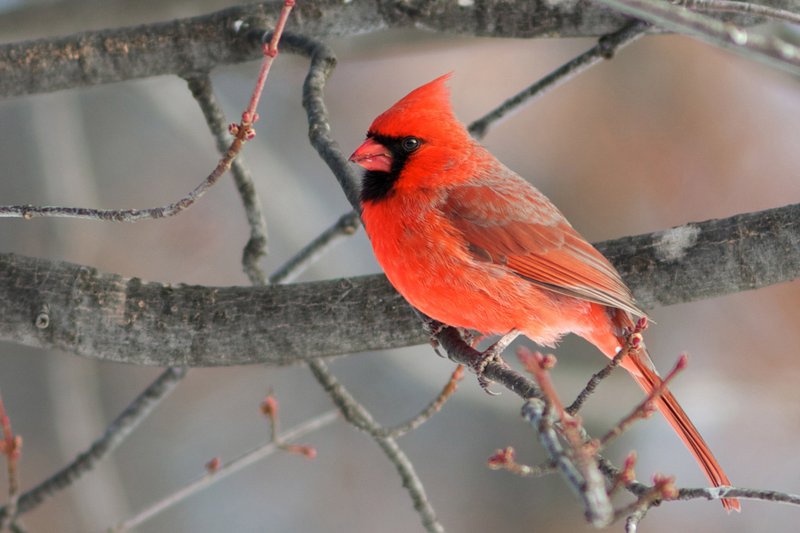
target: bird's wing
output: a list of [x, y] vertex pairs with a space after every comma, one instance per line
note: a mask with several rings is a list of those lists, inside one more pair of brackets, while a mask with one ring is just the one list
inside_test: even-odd
[[616, 269], [595, 248], [576, 232], [560, 212], [543, 194], [509, 170], [504, 167], [490, 174], [453, 187], [442, 205], [442, 211], [466, 240], [469, 251], [475, 259], [506, 267], [516, 275], [549, 290], [566, 295], [621, 309], [637, 316], [644, 316], [644, 312], [637, 306], [630, 291], [625, 285]]

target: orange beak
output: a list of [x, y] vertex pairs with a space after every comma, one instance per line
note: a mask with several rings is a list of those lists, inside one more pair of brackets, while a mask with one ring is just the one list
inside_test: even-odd
[[373, 171], [390, 172], [393, 160], [391, 152], [384, 146], [371, 138], [367, 138], [363, 144], [357, 148], [349, 158], [349, 161], [356, 163], [369, 171]]

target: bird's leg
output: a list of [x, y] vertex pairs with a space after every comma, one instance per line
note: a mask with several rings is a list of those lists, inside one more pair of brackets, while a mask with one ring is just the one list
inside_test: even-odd
[[481, 353], [480, 357], [475, 360], [470, 366], [477, 376], [479, 384], [483, 390], [490, 394], [496, 395], [488, 389], [490, 382], [484, 375], [486, 368], [490, 363], [495, 362], [504, 364], [502, 357], [502, 352], [522, 333], [514, 328], [504, 335], [496, 342]]

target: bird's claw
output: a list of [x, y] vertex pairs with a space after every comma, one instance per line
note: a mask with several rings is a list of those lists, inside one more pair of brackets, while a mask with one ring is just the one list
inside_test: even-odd
[[492, 382], [485, 377], [485, 371], [488, 365], [492, 363], [497, 363], [506, 366], [504, 361], [501, 356], [502, 353], [521, 332], [515, 329], [503, 335], [500, 339], [487, 349], [470, 365], [472, 369], [478, 376], [478, 382], [481, 387], [487, 394], [494, 395], [500, 395], [487, 389]]
[[477, 360], [473, 362], [470, 366], [477, 376], [479, 386], [488, 394], [492, 396], [497, 396], [501, 394], [490, 390], [489, 387], [493, 382], [485, 376], [485, 372], [488, 365], [492, 363], [505, 364], [501, 356], [493, 348], [495, 347], [491, 347], [484, 352], [483, 352]]

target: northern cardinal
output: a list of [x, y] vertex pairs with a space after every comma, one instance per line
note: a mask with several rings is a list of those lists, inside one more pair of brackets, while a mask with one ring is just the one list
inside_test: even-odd
[[[576, 231], [550, 200], [473, 140], [451, 110], [446, 74], [412, 91], [373, 121], [365, 141], [349, 158], [364, 168], [361, 196], [362, 218], [377, 259], [396, 290], [413, 306], [429, 316], [447, 325], [503, 336], [495, 347], [504, 347], [519, 333], [542, 345], [551, 346], [569, 332], [587, 339], [608, 357], [615, 357], [626, 341], [625, 335], [634, 328], [632, 317], [644, 315], [613, 265]], [[657, 399], [656, 406], [691, 451], [713, 486], [731, 485], [711, 451], [673, 395], [667, 390]], [[661, 381], [644, 345], [623, 358], [621, 363], [646, 393], [652, 392]], [[737, 499], [722, 499], [726, 510], [741, 509]]]

